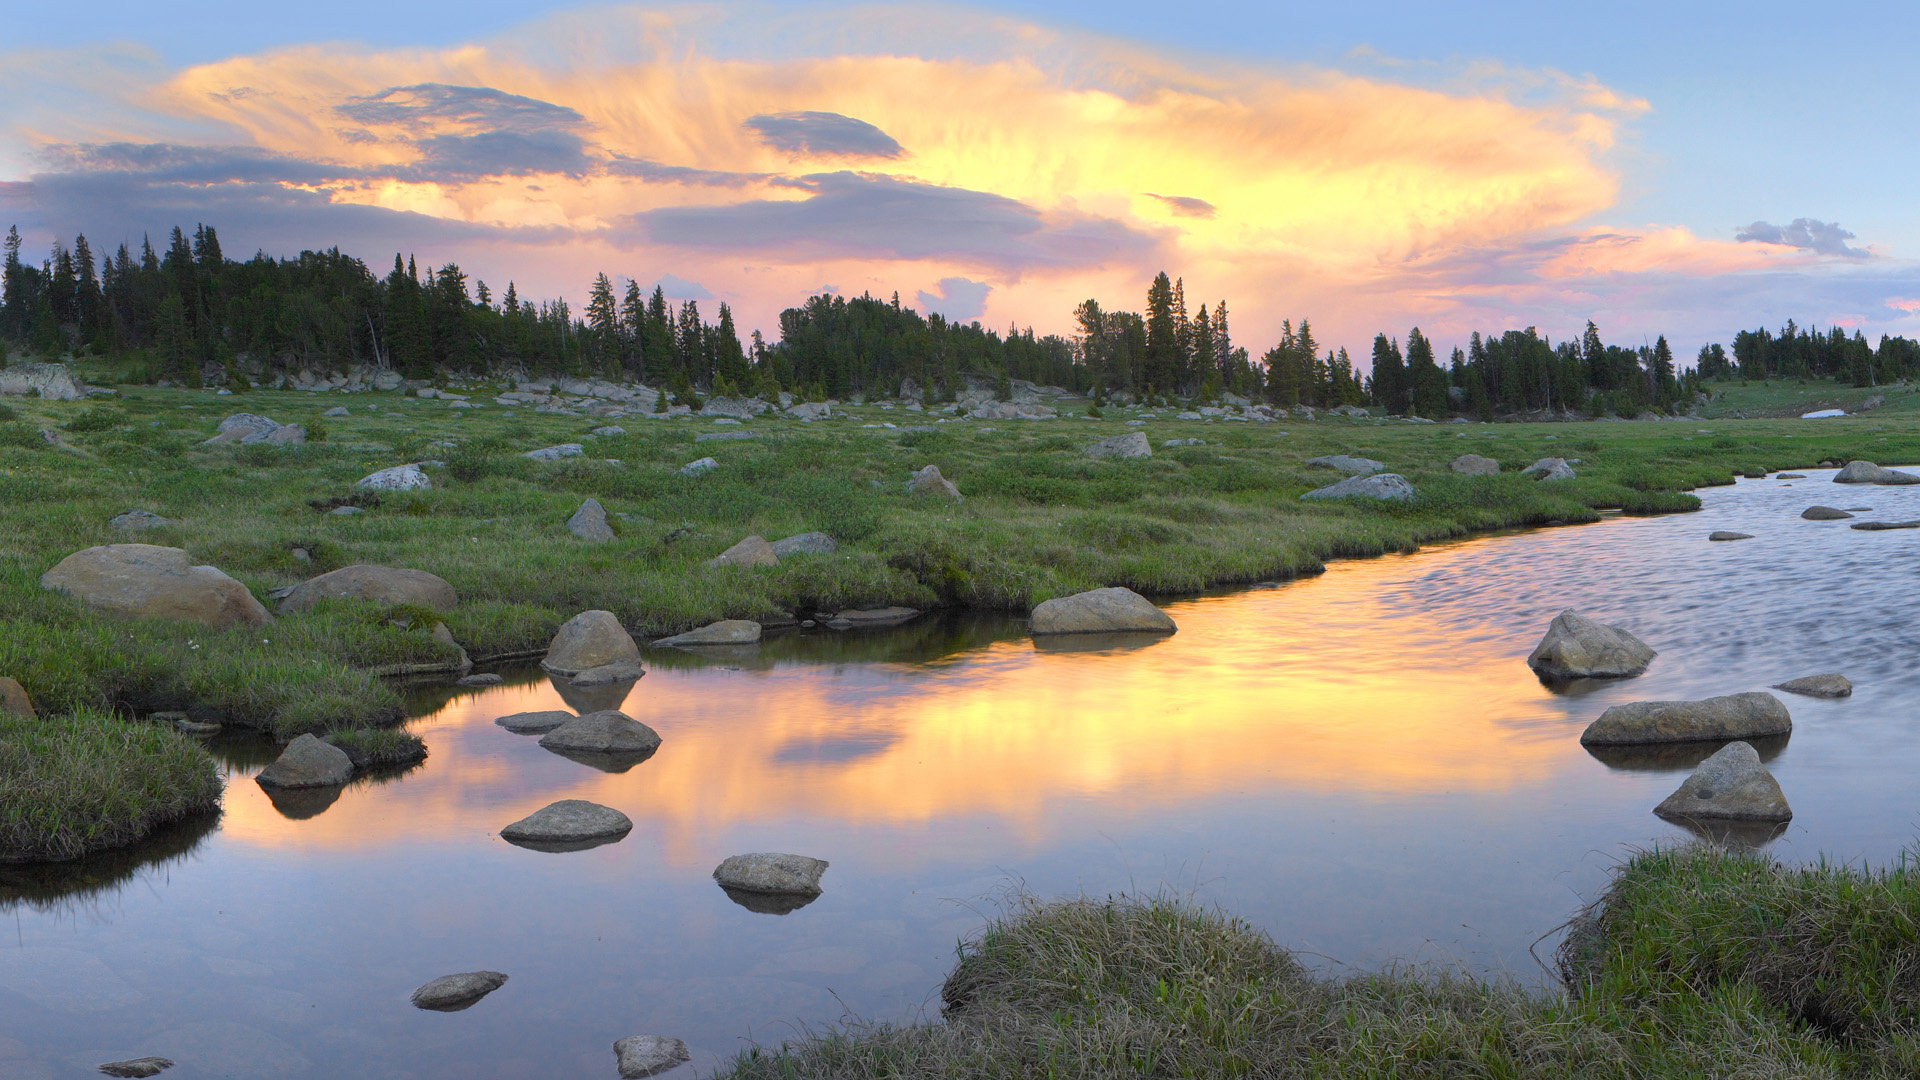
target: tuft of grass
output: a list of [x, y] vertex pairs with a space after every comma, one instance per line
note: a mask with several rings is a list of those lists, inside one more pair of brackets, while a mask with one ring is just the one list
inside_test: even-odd
[[217, 809], [222, 789], [214, 759], [194, 741], [163, 725], [134, 723], [91, 711], [32, 720], [0, 712], [0, 863], [68, 860], [133, 842], [156, 828]]
[[357, 769], [386, 769], [413, 764], [425, 760], [428, 753], [426, 745], [416, 734], [398, 729], [378, 729], [358, 728], [332, 732], [326, 737], [326, 741], [345, 752]]

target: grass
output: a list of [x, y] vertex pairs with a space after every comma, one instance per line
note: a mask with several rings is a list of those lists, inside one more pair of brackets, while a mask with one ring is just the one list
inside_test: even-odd
[[357, 770], [375, 770], [395, 768], [423, 761], [428, 753], [425, 743], [411, 732], [393, 729], [358, 728], [335, 731], [326, 737], [326, 741], [346, 752]]
[[136, 723], [97, 714], [78, 714], [30, 720], [0, 712], [0, 807], [0, 863], [67, 860], [133, 842], [157, 828], [217, 809], [222, 789], [213, 758], [192, 740], [162, 725]]

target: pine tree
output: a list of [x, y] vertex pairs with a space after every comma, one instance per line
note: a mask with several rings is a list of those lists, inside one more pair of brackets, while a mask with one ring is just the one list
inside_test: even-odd
[[1174, 286], [1163, 270], [1154, 279], [1148, 293], [1147, 306], [1145, 354], [1143, 358], [1143, 378], [1147, 392], [1170, 393], [1179, 374], [1180, 360], [1180, 335], [1176, 321]]
[[1445, 373], [1437, 365], [1431, 343], [1416, 326], [1409, 331], [1406, 353], [1408, 381], [1411, 385], [1411, 405], [1414, 414], [1429, 419], [1437, 419], [1445, 416], [1448, 410], [1447, 380]]
[[586, 312], [588, 327], [594, 339], [594, 345], [603, 373], [611, 377], [618, 377], [620, 373], [620, 329], [619, 314], [611, 281], [603, 271], [598, 274], [591, 288]]
[[1373, 396], [1392, 415], [1405, 415], [1410, 409], [1411, 395], [1399, 346], [1384, 334], [1378, 334], [1373, 342], [1371, 381]]

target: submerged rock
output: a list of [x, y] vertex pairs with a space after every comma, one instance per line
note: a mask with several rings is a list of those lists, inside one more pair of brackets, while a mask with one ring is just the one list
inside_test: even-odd
[[1771, 822], [1784, 822], [1791, 819], [1792, 812], [1776, 780], [1761, 762], [1755, 749], [1744, 741], [1736, 741], [1727, 745], [1701, 763], [1682, 785], [1655, 808], [1655, 814], [1668, 819], [1708, 818]]
[[1856, 522], [1849, 527], [1854, 530], [1867, 531], [1880, 531], [1914, 529], [1920, 529], [1920, 520], [1904, 522], [1886, 522], [1876, 521]]
[[299, 585], [280, 604], [282, 612], [293, 613], [309, 610], [324, 599], [357, 600], [396, 605], [412, 605], [443, 611], [457, 607], [458, 599], [454, 588], [441, 577], [419, 570], [362, 564], [347, 567], [316, 576]]
[[126, 1078], [146, 1078], [155, 1076], [176, 1064], [171, 1059], [155, 1056], [147, 1056], [100, 1064], [97, 1071], [111, 1077]]
[[1753, 538], [1752, 534], [1729, 531], [1714, 531], [1709, 534], [1708, 539], [1716, 542], [1734, 541]]
[[1527, 658], [1528, 665], [1543, 677], [1562, 679], [1593, 677], [1629, 677], [1642, 673], [1657, 653], [1627, 630], [1597, 622], [1569, 609], [1554, 618], [1545, 636]]
[[826, 533], [817, 531], [793, 535], [771, 543], [771, 547], [776, 557], [781, 558], [797, 554], [823, 554], [830, 555], [837, 552], [837, 542]]
[[1308, 459], [1304, 464], [1308, 466], [1331, 468], [1352, 476], [1367, 475], [1384, 471], [1386, 467], [1385, 463], [1376, 460], [1346, 455], [1328, 455]]
[[1362, 497], [1387, 501], [1404, 501], [1412, 499], [1416, 493], [1414, 487], [1400, 475], [1389, 473], [1378, 473], [1372, 475], [1352, 476], [1342, 481], [1307, 492], [1300, 496], [1304, 500], [1318, 500]]
[[1139, 430], [1099, 440], [1087, 448], [1086, 452], [1092, 457], [1125, 459], [1148, 458], [1152, 456], [1150, 442], [1146, 434]]
[[1792, 720], [1784, 704], [1770, 693], [1749, 692], [1694, 701], [1656, 701], [1634, 702], [1610, 707], [1580, 735], [1583, 745], [1609, 745], [1753, 738], [1791, 733]]
[[1153, 603], [1132, 590], [1121, 587], [1109, 587], [1047, 600], [1035, 607], [1030, 617], [1029, 632], [1035, 635], [1128, 632], [1171, 633], [1178, 631], [1175, 622]]
[[636, 1035], [619, 1040], [614, 1043], [618, 1071], [622, 1080], [640, 1080], [672, 1069], [690, 1060], [690, 1054], [683, 1040], [655, 1035]]
[[751, 644], [760, 641], [762, 627], [758, 622], [747, 620], [722, 620], [687, 632], [654, 641], [651, 645], [658, 647], [710, 646]]
[[570, 675], [615, 662], [638, 662], [640, 658], [638, 646], [613, 614], [602, 610], [591, 610], [580, 613], [567, 621], [557, 632], [541, 665], [543, 669], [555, 674]]
[[410, 1002], [419, 1009], [448, 1012], [464, 1010], [504, 984], [510, 978], [506, 974], [485, 970], [447, 975], [434, 979], [415, 990], [410, 997]]
[[496, 724], [515, 734], [542, 734], [551, 731], [576, 718], [576, 714], [562, 710], [549, 710], [517, 713], [496, 718]]
[[1852, 518], [1853, 514], [1843, 510], [1822, 505], [1815, 505], [1807, 508], [1800, 516], [1805, 520], [1836, 520]]
[[901, 606], [889, 606], [884, 608], [861, 609], [845, 609], [835, 614], [830, 622], [843, 622], [849, 624], [835, 629], [888, 627], [902, 624], [922, 614], [919, 609]]
[[1809, 696], [1832, 698], [1849, 697], [1852, 692], [1852, 684], [1848, 678], [1838, 673], [1828, 673], [1797, 678], [1775, 685], [1773, 689]]
[[292, 741], [275, 761], [262, 770], [256, 779], [262, 787], [296, 788], [339, 786], [351, 780], [354, 772], [352, 761], [344, 751], [310, 734], [303, 734]]
[[1492, 475], [1500, 472], [1500, 463], [1495, 459], [1470, 453], [1461, 455], [1451, 461], [1449, 467], [1453, 472], [1468, 475]]
[[754, 853], [728, 857], [713, 872], [713, 878], [724, 888], [750, 893], [816, 896], [821, 893], [820, 880], [829, 863], [823, 860], [798, 855], [779, 853]]
[[93, 547], [71, 554], [40, 577], [42, 588], [69, 593], [100, 613], [127, 618], [170, 618], [202, 623], [216, 628], [272, 623], [272, 617], [244, 585], [212, 566], [193, 566], [186, 550], [142, 544], [118, 544]]
[[549, 852], [581, 850], [623, 839], [634, 825], [628, 816], [615, 809], [584, 800], [569, 799], [555, 802], [503, 828], [500, 834], [502, 838], [516, 845]]
[[747, 567], [776, 565], [779, 560], [772, 548], [763, 538], [756, 535], [746, 537], [705, 564], [709, 567], [743, 566]]
[[615, 534], [607, 519], [606, 511], [597, 500], [588, 497], [566, 522], [566, 526], [573, 535], [585, 541], [598, 543], [615, 540]]

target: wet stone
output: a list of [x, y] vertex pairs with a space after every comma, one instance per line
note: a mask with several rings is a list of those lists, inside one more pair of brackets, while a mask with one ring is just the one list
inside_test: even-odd
[[559, 710], [515, 713], [497, 718], [494, 723], [510, 732], [517, 734], [545, 734], [576, 718], [575, 713]]
[[509, 977], [502, 973], [484, 970], [447, 975], [437, 978], [421, 986], [412, 993], [410, 1000], [415, 1007], [427, 1010], [447, 1012], [465, 1010], [505, 983]]
[[691, 1059], [690, 1053], [682, 1040], [654, 1035], [638, 1035], [618, 1040], [614, 1045], [619, 1075], [625, 1080], [638, 1080], [670, 1070]]
[[98, 1066], [98, 1071], [110, 1077], [133, 1078], [153, 1077], [176, 1064], [171, 1059], [154, 1056], [148, 1056], [106, 1063]]

